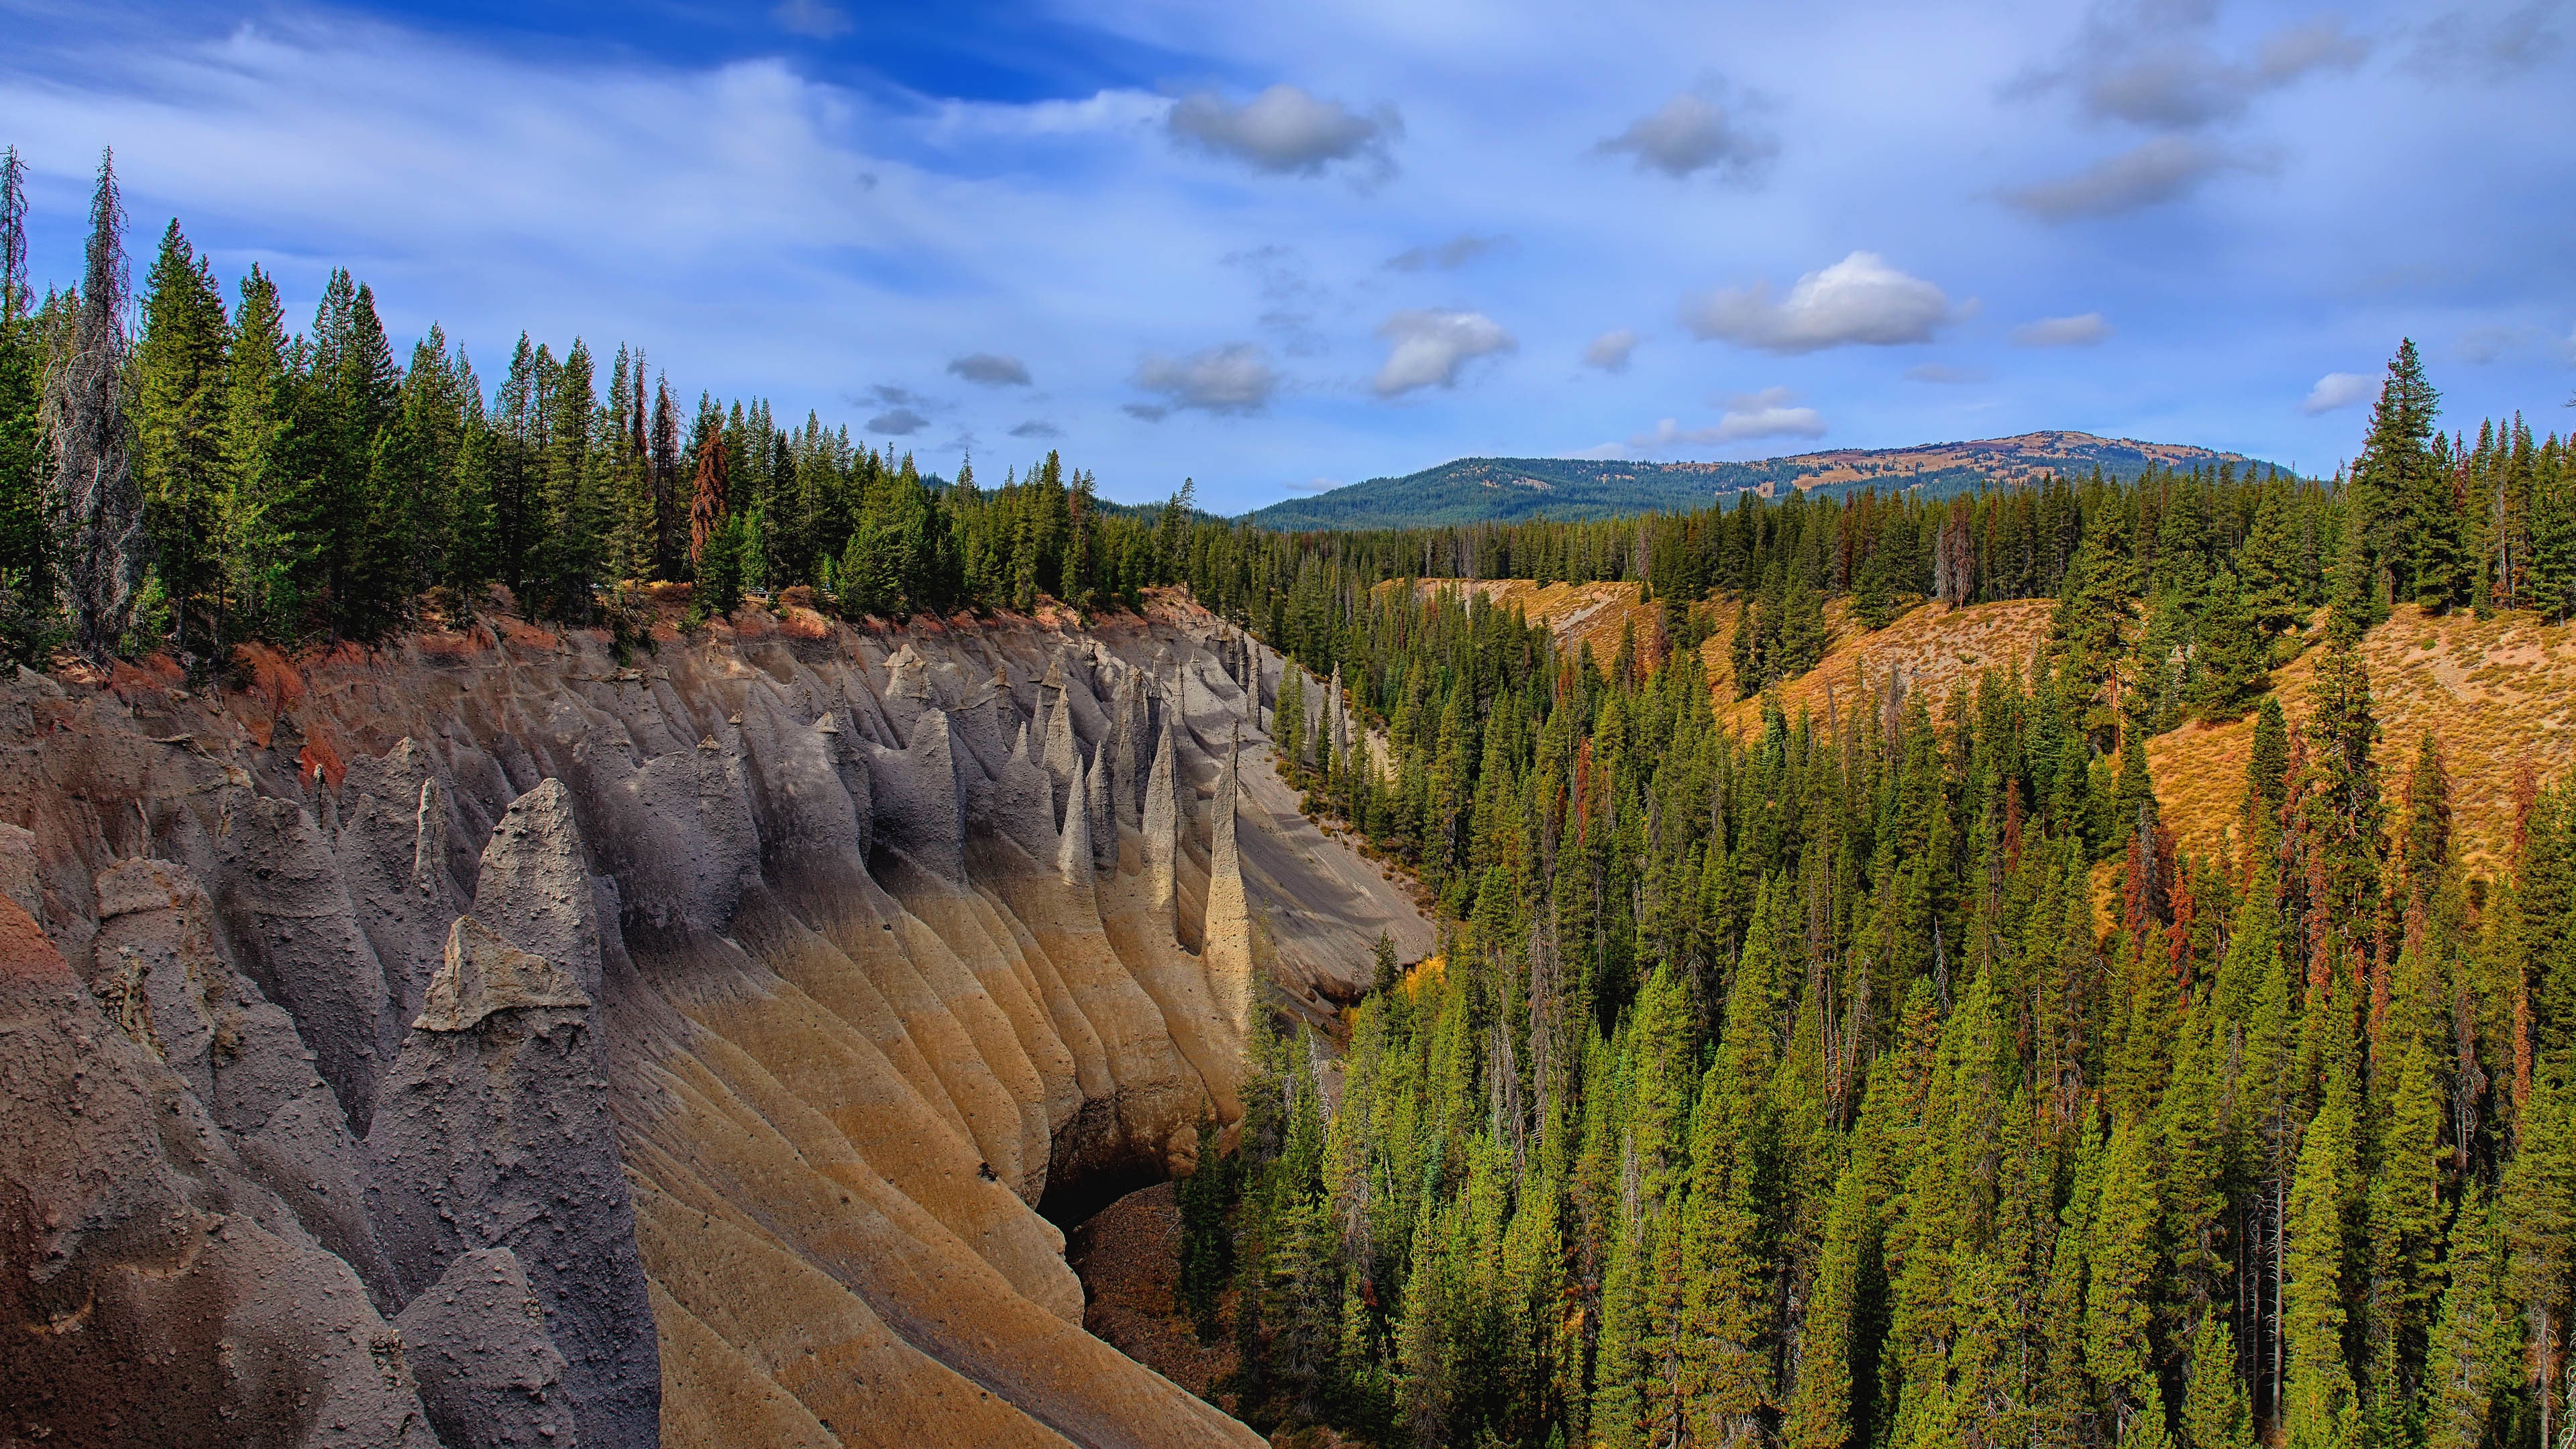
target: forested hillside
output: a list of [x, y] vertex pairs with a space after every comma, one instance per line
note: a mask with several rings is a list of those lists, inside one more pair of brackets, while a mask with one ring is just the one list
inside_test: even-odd
[[[2497, 866], [2470, 871], [2456, 846], [2448, 764], [2433, 736], [2391, 737], [2360, 640], [2400, 605], [2564, 628], [2576, 609], [2576, 484], [2562, 443], [2513, 418], [2446, 435], [2412, 344], [2399, 347], [2353, 470], [2327, 484], [2221, 466], [2073, 477], [1961, 495], [1799, 495], [1638, 519], [1289, 535], [1195, 517], [1185, 491], [1150, 516], [1097, 507], [1090, 477], [1051, 456], [984, 490], [965, 469], [951, 486], [756, 401], [687, 403], [639, 353], [521, 342], [493, 390], [434, 332], [397, 364], [365, 285], [337, 274], [304, 334], [256, 268], [228, 294], [173, 223], [130, 309], [116, 192], [104, 169], [81, 287], [30, 296], [12, 158], [0, 314], [0, 617], [12, 656], [42, 669], [164, 653], [202, 678], [234, 669], [239, 643], [349, 641], [492, 609], [613, 631], [621, 647], [653, 648], [640, 600], [654, 584], [687, 584], [695, 623], [795, 588], [838, 616], [1126, 606], [1146, 584], [1177, 583], [1297, 661], [1277, 692], [1279, 761], [1314, 803], [1419, 879], [1447, 922], [1446, 950], [1407, 971], [1390, 950], [1340, 1038], [1265, 1037], [1239, 1143], [1186, 1180], [1183, 1293], [1204, 1334], [1237, 1350], [1231, 1402], [1260, 1427], [1325, 1424], [1372, 1442], [1467, 1445], [2250, 1445], [2566, 1449], [2576, 1248], [2576, 794], [2531, 778]], [[1920, 605], [2049, 600], [2044, 648], [1938, 702], [1899, 687], [1795, 714], [1764, 693], [1815, 667], [1833, 600], [1873, 631]], [[1599, 652], [1462, 591], [1377, 586], [1426, 576], [1634, 582], [1657, 613]], [[2222, 790], [2228, 831], [2178, 844], [2149, 750], [2183, 723], [2252, 719], [2246, 768]], [[2297, 654], [2301, 708], [2285, 712], [2271, 676]], [[1757, 701], [1758, 729], [1720, 727], [1736, 697]], [[1712, 641], [1730, 665], [1720, 692], [1700, 661]]]
[[1880, 449], [1842, 449], [1755, 461], [1667, 463], [1558, 458], [1466, 458], [1398, 477], [1375, 478], [1307, 498], [1291, 498], [1252, 512], [1246, 521], [1275, 530], [1391, 528], [1514, 522], [1538, 517], [1577, 522], [1713, 506], [1752, 489], [1777, 497], [1795, 491], [1837, 496], [1863, 487], [1913, 491], [1938, 500], [1986, 486], [2036, 481], [2048, 475], [2100, 473], [2112, 481], [2132, 481], [2146, 473], [2200, 467], [2261, 468], [2255, 460], [2196, 447], [2147, 443], [2068, 432], [2042, 432], [2010, 438]]
[[[1548, 631], [1450, 591], [1358, 589], [1380, 557], [1347, 538], [1272, 539], [1268, 628], [1313, 674], [1283, 684], [1277, 738], [1314, 802], [1413, 867], [1452, 922], [1444, 951], [1355, 1009], [1337, 1077], [1292, 1041], [1273, 1044], [1240, 1157], [1184, 1185], [1184, 1297], [1238, 1356], [1238, 1409], [1258, 1423], [1320, 1421], [1392, 1443], [2554, 1446], [2565, 1444], [2576, 1210], [2576, 798], [2525, 773], [2500, 862], [2463, 868], [2446, 761], [2432, 733], [2385, 739], [2361, 638], [2391, 613], [2513, 615], [2556, 634], [2576, 606], [2564, 447], [2514, 420], [2448, 439], [2411, 345], [2395, 358], [2354, 474], [2325, 486], [2207, 471], [1993, 493], [1946, 503], [1793, 500], [1632, 525], [1626, 567], [1662, 602], [1665, 637], [1567, 658]], [[1957, 604], [2049, 599], [2042, 650], [1932, 701], [1897, 680], [1793, 717], [1763, 691], [1822, 656], [1828, 600], [1871, 628], [1928, 599]], [[2253, 717], [2242, 772], [2212, 783], [2229, 827], [2197, 850], [2179, 846], [2146, 760], [2179, 725]], [[1607, 559], [1607, 526], [1417, 535], [1390, 555], [1482, 574], [1518, 557]], [[1691, 645], [1724, 618], [1735, 685], [1714, 691]], [[1736, 694], [1763, 701], [1750, 732], [1717, 723]], [[2295, 652], [2300, 692], [2285, 712], [2270, 672]]]

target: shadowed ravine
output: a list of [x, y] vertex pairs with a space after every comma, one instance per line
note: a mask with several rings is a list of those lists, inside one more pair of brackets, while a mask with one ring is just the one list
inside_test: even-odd
[[5, 772], [0, 911], [0, 1213], [10, 1255], [0, 1395], [70, 1443], [1159, 1444], [1257, 1443], [1245, 1429], [1089, 1336], [1059, 1226], [1191, 1163], [1198, 1121], [1238, 1117], [1244, 1031], [1263, 1008], [1321, 1017], [1360, 988], [1379, 931], [1420, 956], [1430, 928], [1377, 870], [1306, 824], [1268, 763], [1264, 713], [1282, 665], [1200, 611], [1171, 602], [1082, 631], [1013, 619], [876, 633], [758, 615], [618, 664], [603, 637], [502, 624], [259, 669], [251, 690], [192, 696], [145, 672], [87, 692], [27, 676], [0, 690]]

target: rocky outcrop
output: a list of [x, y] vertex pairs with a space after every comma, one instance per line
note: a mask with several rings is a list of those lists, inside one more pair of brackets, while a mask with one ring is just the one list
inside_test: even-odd
[[351, 1264], [320, 1245], [244, 1163], [191, 1085], [106, 1015], [54, 945], [15, 901], [0, 901], [0, 1254], [0, 1396], [13, 1440], [101, 1445], [266, 1444], [432, 1448], [436, 1443], [417, 1396], [400, 1335], [378, 1315]]
[[[785, 635], [759, 615], [622, 663], [603, 637], [504, 625], [269, 667], [258, 691], [189, 697], [132, 679], [113, 693], [1, 684], [0, 903], [61, 947], [45, 1031], [74, 1016], [138, 1107], [112, 1122], [68, 1107], [103, 1070], [31, 1055], [9, 1184], [50, 1182], [95, 1137], [120, 1175], [1, 1201], [35, 1295], [0, 1287], [0, 1385], [97, 1383], [174, 1353], [203, 1386], [271, 1372], [224, 1337], [306, 1356], [297, 1391], [372, 1442], [645, 1444], [1250, 1444], [1239, 1425], [1087, 1336], [1057, 1222], [1193, 1162], [1199, 1121], [1240, 1116], [1245, 1024], [1263, 1008], [1329, 1018], [1364, 980], [1378, 929], [1422, 955], [1429, 928], [1374, 868], [1308, 825], [1266, 766], [1264, 656], [1199, 611], [1173, 601], [1078, 632], [1016, 620]], [[105, 1390], [94, 1396], [153, 1443], [220, 1439]], [[231, 1233], [174, 1237], [203, 1269], [149, 1256], [182, 1210]], [[74, 1242], [46, 1223], [56, 1199], [113, 1228]], [[92, 1298], [104, 1334], [47, 1327]], [[268, 1442], [344, 1442], [301, 1418]], [[190, 1327], [143, 1348], [151, 1314]]]
[[446, 1449], [500, 1449], [504, 1446], [542, 1445], [576, 1449], [581, 1438], [561, 1387], [566, 1365], [547, 1330], [544, 1310], [516, 1255], [506, 1247], [465, 1251], [395, 1319], [428, 1417]]

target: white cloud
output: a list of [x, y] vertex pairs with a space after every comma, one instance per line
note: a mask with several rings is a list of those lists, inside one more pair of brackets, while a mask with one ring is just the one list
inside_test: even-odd
[[824, 40], [833, 39], [851, 30], [851, 20], [846, 12], [824, 0], [784, 0], [771, 11], [774, 20], [783, 28], [793, 33]]
[[1371, 387], [1380, 398], [1390, 398], [1427, 386], [1454, 387], [1464, 366], [1477, 358], [1514, 351], [1518, 343], [1506, 329], [1479, 312], [1410, 308], [1393, 314], [1378, 328], [1378, 335], [1391, 343], [1389, 354]]
[[1720, 339], [1778, 354], [1798, 354], [1848, 344], [1897, 345], [1930, 341], [1938, 328], [1958, 315], [1940, 287], [1892, 268], [1876, 253], [1856, 250], [1842, 261], [1802, 276], [1783, 299], [1776, 299], [1768, 283], [1711, 292], [1684, 304], [1683, 321], [1701, 339]]
[[1643, 455], [1777, 437], [1817, 438], [1827, 432], [1823, 416], [1813, 407], [1794, 406], [1795, 395], [1785, 387], [1771, 387], [1755, 393], [1734, 395], [1718, 399], [1723, 410], [1717, 423], [1700, 427], [1684, 427], [1674, 418], [1661, 419], [1653, 429], [1636, 434], [1620, 445], [1603, 445], [1580, 456], [1609, 457]]
[[1594, 338], [1584, 349], [1583, 359], [1587, 365], [1609, 372], [1617, 373], [1627, 371], [1634, 349], [1641, 339], [1633, 329], [1623, 327], [1607, 331]]
[[871, 417], [866, 424], [866, 432], [892, 437], [904, 437], [918, 433], [928, 425], [929, 420], [910, 407], [896, 407], [886, 412]]
[[1687, 92], [1631, 123], [1621, 134], [1601, 140], [1594, 149], [1599, 154], [1629, 154], [1639, 170], [1654, 170], [1679, 179], [1702, 170], [1714, 170], [1725, 180], [1745, 183], [1756, 179], [1780, 149], [1776, 137], [1743, 128], [1720, 102]]
[[1393, 171], [1390, 143], [1404, 134], [1400, 117], [1392, 106], [1382, 105], [1365, 115], [1291, 85], [1277, 83], [1239, 107], [1208, 90], [1185, 95], [1172, 106], [1165, 123], [1175, 141], [1220, 157], [1242, 161], [1260, 172], [1317, 175], [1330, 162], [1367, 160], [1370, 174], [1382, 178]]
[[1028, 420], [1008, 429], [1008, 435], [1016, 438], [1046, 440], [1062, 437], [1061, 429], [1051, 423], [1041, 420]]
[[2233, 154], [2182, 136], [2156, 137], [2063, 178], [2005, 190], [2000, 197], [2007, 204], [2047, 223], [2110, 216], [2185, 197], [2218, 172], [2231, 169], [2266, 170], [2269, 164], [2250, 157]]
[[1981, 383], [1989, 380], [1990, 376], [1984, 369], [1937, 363], [1922, 363], [1907, 368], [1903, 375], [1906, 380], [1937, 385], [1956, 385]]
[[1140, 362], [1132, 381], [1137, 388], [1164, 398], [1161, 403], [1124, 405], [1127, 413], [1150, 421], [1157, 421], [1177, 410], [1194, 409], [1218, 415], [1244, 416], [1260, 412], [1279, 388], [1281, 379], [1269, 363], [1266, 351], [1256, 344], [1240, 343], [1204, 349], [1180, 358], [1150, 353]]
[[2320, 378], [2302, 403], [2301, 411], [2312, 416], [2344, 408], [2374, 396], [2377, 389], [2377, 379], [2367, 373], [2333, 372]]
[[1821, 437], [1826, 430], [1822, 417], [1814, 408], [1790, 405], [1797, 399], [1789, 388], [1775, 386], [1755, 393], [1734, 395], [1723, 399], [1724, 412], [1714, 430], [1719, 442], [1775, 436]]
[[972, 353], [952, 359], [946, 366], [947, 372], [969, 382], [990, 386], [1028, 386], [1031, 382], [1030, 372], [1022, 361], [1014, 356], [985, 353]]
[[2033, 348], [2049, 348], [2091, 346], [2106, 340], [2113, 331], [2099, 311], [2069, 316], [2039, 319], [2012, 329], [2011, 339], [2016, 345]]

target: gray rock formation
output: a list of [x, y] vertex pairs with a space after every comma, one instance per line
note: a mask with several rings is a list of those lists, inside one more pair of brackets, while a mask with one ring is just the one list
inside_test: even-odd
[[1156, 751], [1147, 782], [1142, 814], [1143, 852], [1147, 901], [1156, 919], [1170, 926], [1177, 898], [1178, 809], [1175, 738], [1172, 720], [1167, 712], [1157, 740]]
[[870, 746], [875, 839], [905, 851], [917, 864], [948, 879], [963, 881], [966, 824], [953, 735], [946, 713], [934, 707], [920, 711], [907, 746], [899, 751]]
[[[507, 1247], [526, 1265], [552, 1341], [564, 1352], [563, 1393], [583, 1440], [594, 1445], [655, 1444], [660, 1385], [651, 1316], [590, 1016], [591, 1001], [566, 965], [513, 946], [471, 918], [459, 919], [416, 1023], [386, 1079], [377, 1122], [367, 1141], [374, 1212], [405, 1305], [446, 1275], [459, 1256], [471, 1250]], [[578, 860], [578, 840], [533, 832], [494, 840], [506, 857], [542, 853]], [[510, 867], [541, 879], [551, 872], [538, 862], [511, 860]]]
[[1250, 914], [1246, 903], [1237, 834], [1237, 811], [1240, 734], [1231, 737], [1217, 788], [1201, 956], [1221, 1022], [1241, 1041], [1249, 1032], [1254, 994], [1254, 975]]
[[[508, 806], [484, 851], [473, 899], [474, 911], [498, 934], [569, 971], [586, 1005], [600, 994], [601, 926], [596, 914], [569, 792], [559, 779], [547, 779]], [[456, 938], [443, 928], [442, 975], [456, 965]]]
[[427, 1415], [445, 1449], [484, 1449], [536, 1445], [576, 1449], [580, 1438], [561, 1386], [566, 1364], [546, 1331], [545, 1313], [513, 1251], [503, 1247], [465, 1251], [395, 1319]]
[[[311, 1235], [374, 1286], [385, 1283], [385, 1256], [364, 1213], [364, 1159], [293, 1020], [225, 961], [217, 942], [212, 902], [194, 876], [169, 861], [127, 860], [100, 874], [96, 886], [100, 924], [92, 943], [90, 991], [120, 1030], [185, 1081], [197, 1099], [232, 1137], [244, 1167], [286, 1203]], [[384, 1309], [391, 1301], [379, 1290], [375, 1302]]]
[[310, 808], [299, 802], [230, 788], [218, 840], [228, 888], [221, 905], [244, 970], [266, 998], [286, 1010], [337, 1098], [352, 1133], [367, 1131], [383, 1059], [379, 1049], [381, 1021], [393, 999], [371, 942], [360, 929], [334, 853]]

